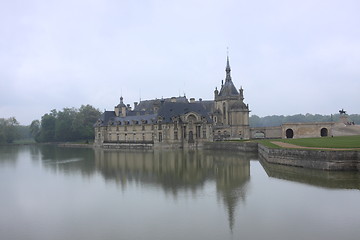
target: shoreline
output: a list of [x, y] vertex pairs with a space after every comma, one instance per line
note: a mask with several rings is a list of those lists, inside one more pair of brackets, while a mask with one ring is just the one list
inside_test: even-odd
[[[247, 141], [244, 142], [228, 141], [222, 142], [206, 142], [198, 149], [213, 150], [218, 150], [254, 153], [258, 154], [260, 160], [266, 161], [267, 163], [274, 164], [291, 166], [310, 169], [316, 169], [332, 171], [360, 171], [360, 153], [359, 149], [340, 149], [303, 147], [295, 145], [287, 145], [279, 146], [282, 148], [271, 148], [257, 142]], [[16, 144], [0, 145], [3, 146], [38, 145], [53, 145], [61, 147], [80, 148], [90, 148], [111, 149], [115, 150], [120, 149], [140, 149], [139, 146], [134, 146], [130, 144], [114, 146], [106, 148], [102, 148], [91, 143], [87, 144], [77, 143], [68, 143], [30, 143]], [[147, 145], [146, 149], [153, 148], [148, 146]]]

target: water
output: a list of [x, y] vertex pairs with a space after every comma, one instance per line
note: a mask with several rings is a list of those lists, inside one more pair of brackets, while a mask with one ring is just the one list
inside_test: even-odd
[[341, 173], [320, 171], [266, 164], [259, 161], [257, 155], [215, 151], [108, 151], [85, 149], [27, 146], [17, 147], [0, 147], [0, 239], [9, 240], [34, 239], [38, 240], [47, 239], [157, 239], [328, 239], [360, 239], [360, 174], [356, 172]]

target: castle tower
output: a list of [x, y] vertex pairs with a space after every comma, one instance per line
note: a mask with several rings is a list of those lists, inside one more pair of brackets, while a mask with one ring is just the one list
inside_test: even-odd
[[243, 88], [241, 87], [238, 91], [232, 81], [231, 74], [231, 70], [229, 60], [229, 56], [227, 56], [227, 61], [225, 70], [226, 74], [224, 83], [222, 80], [222, 84], [219, 92], [216, 87], [214, 94], [214, 105], [215, 103], [214, 110], [215, 109], [213, 118], [215, 125], [215, 136], [218, 135], [217, 137], [221, 139], [248, 139], [250, 134], [249, 127], [249, 107], [244, 102]]

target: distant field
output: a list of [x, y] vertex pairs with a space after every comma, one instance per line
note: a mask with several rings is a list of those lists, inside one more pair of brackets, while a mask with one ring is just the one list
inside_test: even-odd
[[276, 145], [272, 144], [271, 141], [278, 141], [306, 147], [330, 148], [360, 148], [360, 136], [342, 136], [340, 137], [331, 137], [313, 138], [291, 139], [285, 139], [263, 140], [258, 141], [269, 147], [276, 148], [281, 148]]

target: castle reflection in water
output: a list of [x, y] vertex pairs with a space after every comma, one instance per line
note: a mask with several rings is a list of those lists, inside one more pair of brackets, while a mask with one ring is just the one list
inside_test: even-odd
[[188, 191], [195, 192], [203, 188], [206, 182], [210, 180], [216, 181], [216, 187], [218, 198], [222, 200], [227, 210], [230, 228], [234, 226], [234, 214], [236, 206], [246, 199], [247, 184], [250, 178], [250, 159], [254, 155], [227, 154], [219, 153], [212, 151], [150, 151], [125, 151], [95, 150], [95, 164], [97, 169], [101, 172], [105, 179], [114, 181], [124, 188], [131, 182], [161, 186], [166, 193], [170, 193], [176, 198], [180, 191]]
[[[195, 195], [205, 188], [206, 183], [215, 183], [217, 197], [223, 204], [228, 214], [229, 226], [233, 229], [236, 207], [245, 202], [250, 184], [250, 160], [257, 160], [259, 156], [247, 153], [236, 153], [221, 151], [199, 150], [173, 150], [163, 151], [152, 150], [146, 151], [132, 150], [73, 149], [50, 146], [29, 147], [35, 164], [40, 160], [45, 168], [53, 172], [67, 174], [74, 174], [80, 172], [83, 177], [88, 178], [99, 173], [106, 181], [114, 183], [124, 190], [129, 184], [138, 184], [144, 186], [154, 186], [161, 189], [168, 195], [172, 196], [176, 199], [180, 193], [188, 192]], [[313, 170], [270, 164], [260, 161], [262, 166], [269, 177], [316, 186], [323, 188], [346, 189], [360, 189], [360, 174], [356, 172], [332, 172], [317, 170]]]

